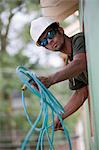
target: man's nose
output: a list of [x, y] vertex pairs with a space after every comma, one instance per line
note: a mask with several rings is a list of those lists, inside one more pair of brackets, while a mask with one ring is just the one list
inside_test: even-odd
[[52, 44], [53, 43], [53, 39], [48, 39], [48, 44]]

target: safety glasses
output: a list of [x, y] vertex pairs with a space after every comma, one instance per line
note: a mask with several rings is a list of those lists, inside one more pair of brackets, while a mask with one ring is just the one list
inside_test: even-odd
[[57, 32], [57, 30], [53, 29], [50, 31], [48, 31], [47, 36], [43, 39], [39, 41], [39, 45], [41, 46], [45, 46], [44, 47], [48, 44], [48, 39], [53, 39], [55, 36]]

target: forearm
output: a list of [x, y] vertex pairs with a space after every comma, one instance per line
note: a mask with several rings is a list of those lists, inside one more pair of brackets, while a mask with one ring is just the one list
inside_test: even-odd
[[83, 87], [82, 89], [78, 90], [71, 96], [69, 101], [65, 106], [64, 108], [65, 112], [62, 116], [63, 119], [67, 118], [69, 116], [79, 109], [87, 98], [88, 96], [88, 91], [87, 87]]
[[69, 64], [67, 65], [61, 70], [49, 76], [51, 82], [51, 86], [52, 85], [59, 82], [69, 79], [76, 76], [82, 72], [85, 71], [86, 67], [87, 66], [82, 64], [84, 63], [80, 62], [82, 61], [77, 60], [73, 61]]

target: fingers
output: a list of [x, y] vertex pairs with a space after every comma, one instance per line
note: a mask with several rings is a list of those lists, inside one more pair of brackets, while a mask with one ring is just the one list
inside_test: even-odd
[[61, 123], [59, 121], [58, 125], [57, 123], [54, 129], [54, 131], [62, 130], [63, 132], [63, 129]]
[[[37, 77], [42, 83], [42, 85], [43, 83], [45, 87], [48, 88], [51, 86], [50, 79], [48, 77], [40, 76], [41, 77]], [[35, 81], [31, 78], [30, 78], [28, 82], [37, 90], [39, 91], [39, 88]], [[23, 85], [22, 88], [22, 90], [26, 90], [27, 89], [25, 85]]]
[[44, 85], [47, 89], [48, 88], [51, 86], [50, 81], [48, 77], [40, 76], [39, 79]]
[[38, 85], [36, 83], [33, 79], [30, 79], [28, 82], [37, 90], [39, 91]]
[[56, 117], [55, 125], [54, 130], [55, 131], [62, 130], [63, 131], [62, 125], [58, 117]]
[[59, 131], [59, 130], [63, 131], [65, 130], [61, 127], [62, 128], [55, 128], [54, 131]]

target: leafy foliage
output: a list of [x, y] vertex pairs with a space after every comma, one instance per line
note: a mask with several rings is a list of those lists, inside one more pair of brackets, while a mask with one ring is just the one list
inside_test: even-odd
[[[28, 60], [29, 58], [23, 55], [23, 51], [25, 47], [30, 42], [29, 31], [29, 25], [24, 25], [24, 27], [20, 30], [22, 31], [18, 33], [17, 37], [15, 37], [16, 39], [20, 38], [24, 45], [18, 51], [18, 53], [13, 56], [9, 55], [7, 51], [7, 47], [9, 46], [10, 42], [9, 35], [11, 31], [11, 24], [14, 17], [18, 12], [22, 12], [24, 14], [28, 13], [36, 8], [37, 8], [36, 10], [40, 9], [39, 8], [39, 1], [37, 0], [38, 1], [33, 0], [35, 1], [29, 0], [31, 1], [17, 0], [5, 0], [7, 1], [1, 0], [0, 3], [0, 5], [3, 7], [0, 7], [0, 46], [0, 82], [1, 80], [0, 89], [0, 95], [2, 95], [3, 100], [5, 96], [5, 98], [11, 97], [11, 90], [15, 88], [15, 75], [14, 77], [15, 72], [15, 68], [19, 65], [28, 64], [29, 61]], [[29, 7], [30, 5], [31, 9]]]
[[[33, 69], [37, 69], [38, 64], [35, 64], [31, 66], [27, 64], [29, 64], [29, 58], [23, 55], [23, 51], [28, 44], [30, 43], [29, 28], [29, 24], [25, 24], [21, 30], [22, 31], [18, 32], [16, 37], [14, 38], [16, 39], [21, 38], [19, 39], [23, 42], [23, 46], [19, 49], [17, 53], [13, 55], [10, 55], [7, 51], [7, 49], [10, 44], [11, 40], [9, 37], [9, 35], [11, 31], [11, 24], [16, 14], [20, 12], [24, 14], [34, 13], [34, 11], [38, 11], [38, 15], [39, 13], [40, 8], [39, 4], [39, 0], [0, 0], [0, 112], [3, 112], [3, 118], [1, 113], [0, 120], [0, 130], [8, 130], [8, 133], [14, 129], [19, 129], [25, 135], [24, 131], [28, 130], [29, 126], [24, 116], [22, 116], [23, 112], [23, 108], [22, 110], [18, 109], [18, 113], [15, 109], [15, 113], [12, 112], [14, 112], [12, 104], [12, 101], [17, 100], [18, 97], [21, 101], [20, 93], [18, 92], [21, 88], [21, 84], [18, 78], [16, 77], [15, 70], [18, 65], [27, 65]], [[55, 86], [51, 89], [58, 99], [62, 100], [61, 103], [64, 104], [68, 99], [68, 94], [71, 91], [65, 90], [64, 85], [59, 86]], [[26, 94], [26, 98], [27, 97], [34, 100], [29, 103], [28, 101], [29, 106], [28, 107], [28, 111], [30, 114], [33, 120], [34, 121], [39, 111], [39, 108], [37, 104], [38, 102], [36, 97], [35, 96]], [[17, 93], [17, 97], [13, 97], [13, 96], [14, 91], [15, 92]], [[40, 123], [38, 126], [41, 126], [41, 121]], [[66, 26], [64, 23], [61, 25]], [[71, 122], [68, 126], [70, 126]], [[44, 72], [46, 71], [45, 69]], [[18, 96], [19, 93], [19, 98]]]

